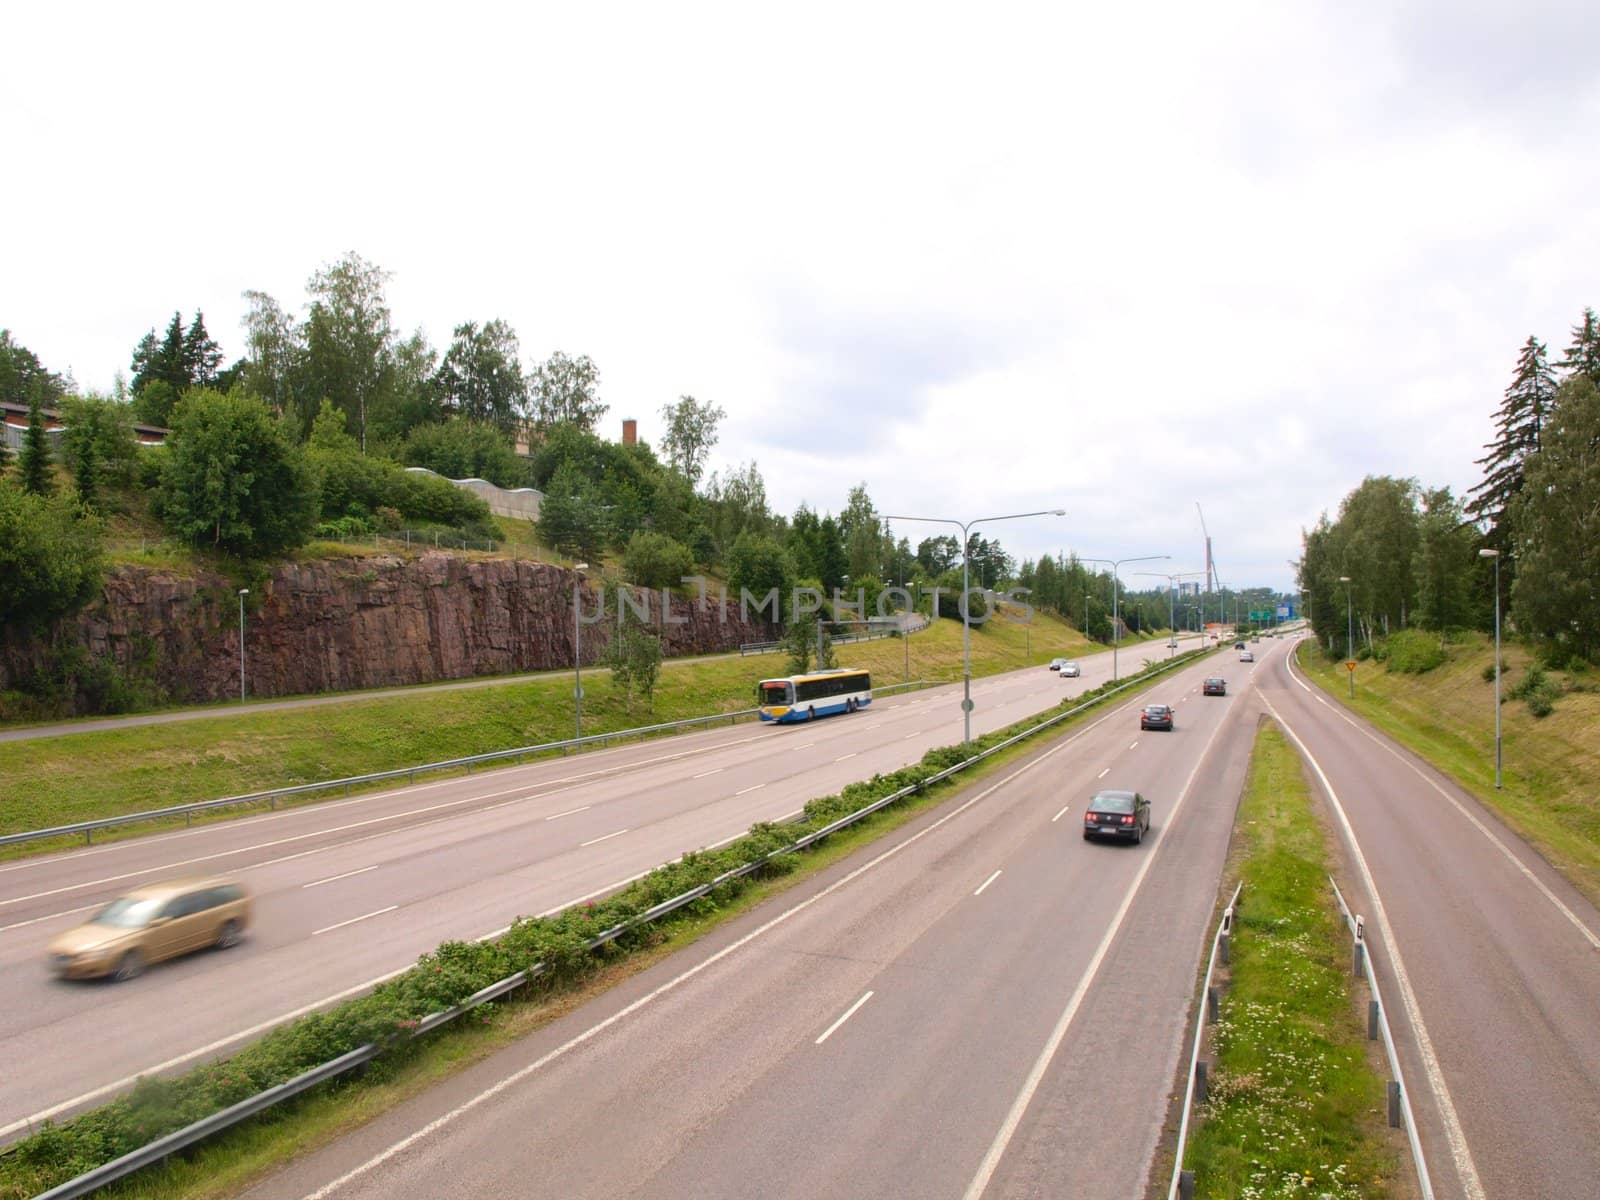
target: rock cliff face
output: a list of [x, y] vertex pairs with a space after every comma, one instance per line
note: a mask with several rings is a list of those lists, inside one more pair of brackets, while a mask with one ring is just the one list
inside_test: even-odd
[[[426, 552], [417, 558], [381, 557], [282, 565], [247, 598], [245, 626], [246, 684], [254, 697], [378, 687], [572, 666], [574, 573], [548, 564], [463, 558]], [[238, 596], [230, 580], [220, 576], [183, 577], [127, 565], [108, 574], [102, 597], [58, 632], [57, 647], [79, 645], [95, 661], [113, 661], [121, 672], [142, 674], [175, 699], [206, 702], [239, 694]], [[719, 651], [778, 636], [770, 624], [742, 620], [737, 605], [676, 597], [664, 622], [659, 592], [649, 595], [649, 625], [663, 636], [667, 655]], [[609, 589], [603, 594], [605, 619], [595, 620], [603, 599], [598, 584], [586, 582], [581, 640], [584, 663], [598, 663], [616, 626], [617, 593]], [[46, 661], [45, 644], [0, 636], [0, 689], [16, 686]]]

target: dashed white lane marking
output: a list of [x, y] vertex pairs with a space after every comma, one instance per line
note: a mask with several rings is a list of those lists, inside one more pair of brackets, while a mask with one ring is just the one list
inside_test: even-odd
[[343, 879], [363, 874], [378, 869], [378, 863], [373, 865], [301, 885], [303, 889], [311, 888]]
[[592, 806], [586, 805], [581, 807], [548, 816], [543, 819], [550, 821], [577, 814], [590, 810]]
[[394, 911], [400, 906], [391, 904], [390, 906], [314, 931], [311, 936], [315, 936], [341, 928], [381, 915]]
[[974, 892], [974, 896], [981, 895], [1002, 873], [1002, 869], [997, 869]]
[[814, 1044], [821, 1045], [876, 993], [870, 989], [861, 997], [822, 1034], [816, 1039]]
[[1059, 821], [1059, 819], [1069, 811], [1069, 806], [1063, 806], [1059, 812], [1052, 818], [1052, 823]]
[[629, 831], [625, 828], [603, 836], [580, 843], [580, 848], [588, 847], [611, 839], [622, 835]]

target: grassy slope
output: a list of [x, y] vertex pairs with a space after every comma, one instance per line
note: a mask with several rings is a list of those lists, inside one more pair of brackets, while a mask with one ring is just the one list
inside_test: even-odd
[[1328, 883], [1329, 845], [1315, 814], [1301, 761], [1281, 732], [1269, 725], [1258, 734], [1237, 825], [1233, 853], [1244, 885], [1233, 933], [1230, 980], [1210, 1036], [1215, 1058], [1209, 1096], [1185, 1158], [1200, 1197], [1318, 1196], [1336, 1200], [1392, 1195], [1401, 1169], [1383, 1118], [1384, 1081], [1369, 1062], [1364, 1033], [1347, 980], [1348, 941]]
[[[0, 832], [15, 832], [176, 804], [423, 763], [566, 738], [574, 733], [570, 677], [563, 675], [499, 686], [390, 699], [367, 699], [337, 706], [232, 716], [0, 745]], [[782, 654], [664, 664], [652, 708], [636, 703], [631, 710], [604, 675], [585, 682], [584, 731], [588, 734], [750, 707], [757, 680], [787, 671]], [[1037, 613], [1027, 654], [1024, 626], [998, 619], [972, 630], [973, 673], [989, 674], [1092, 650], [1065, 621]], [[961, 626], [946, 619], [909, 638], [910, 678], [939, 681], [961, 678]], [[898, 638], [838, 647], [840, 664], [872, 668], [879, 687], [903, 680], [907, 647]], [[1129, 671], [1151, 654], [1125, 645]]]
[[[1356, 670], [1356, 700], [1350, 702], [1344, 667], [1303, 645], [1298, 661], [1310, 678], [1339, 700], [1456, 779], [1530, 843], [1595, 903], [1600, 904], [1600, 795], [1594, 783], [1600, 776], [1600, 694], [1576, 691], [1560, 698], [1550, 716], [1536, 719], [1523, 702], [1507, 699], [1502, 708], [1503, 789], [1494, 788], [1494, 685], [1481, 677], [1494, 660], [1492, 642], [1480, 635], [1450, 646], [1446, 664], [1419, 676], [1390, 673], [1380, 663], [1362, 662]], [[1504, 644], [1503, 695], [1524, 677], [1531, 658], [1519, 645]], [[1593, 675], [1571, 677], [1571, 681], [1587, 687]]]

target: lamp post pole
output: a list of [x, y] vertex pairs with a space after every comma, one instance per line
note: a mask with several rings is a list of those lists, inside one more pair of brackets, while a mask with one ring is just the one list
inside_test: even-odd
[[1104, 563], [1110, 564], [1112, 568], [1113, 592], [1113, 682], [1117, 681], [1119, 677], [1118, 657], [1120, 640], [1119, 601], [1119, 584], [1117, 572], [1121, 564], [1135, 562], [1164, 560], [1171, 559], [1169, 554], [1125, 558], [1118, 560], [1111, 560], [1096, 558], [1081, 559], [1080, 561]]
[[1169, 659], [1175, 656], [1176, 646], [1175, 601], [1175, 592], [1178, 579], [1193, 575], [1204, 575], [1202, 571], [1191, 571], [1177, 573], [1143, 572], [1135, 573], [1143, 576], [1167, 579], [1169, 586], [1169, 627], [1171, 634], [1169, 641]]
[[[575, 737], [582, 739], [582, 705], [583, 691], [581, 683], [581, 589], [582, 577], [580, 573], [574, 582], [574, 621], [575, 717]], [[587, 562], [581, 562], [574, 565], [574, 571], [579, 573], [588, 568]]]
[[1495, 786], [1497, 790], [1502, 789], [1502, 741], [1501, 718], [1501, 622], [1499, 568], [1500, 550], [1484, 548], [1479, 550], [1480, 557], [1492, 558], [1494, 562], [1495, 614]]
[[1351, 595], [1351, 577], [1341, 576], [1338, 581], [1346, 585], [1347, 599], [1347, 674], [1349, 678], [1349, 695], [1352, 701], [1354, 697], [1353, 670], [1348, 664], [1354, 661], [1353, 654], [1353, 613]]
[[[874, 512], [873, 519], [877, 521], [901, 520], [954, 525], [962, 530], [963, 584], [960, 606], [963, 625], [963, 696], [964, 744], [969, 744], [971, 713], [974, 707], [971, 697], [970, 649], [969, 572], [970, 529], [980, 524], [1047, 515], [1064, 516], [1066, 509], [1058, 509], [980, 518], [965, 523], [947, 518], [932, 518], [913, 516], [899, 516]], [[937, 617], [937, 598], [935, 598], [935, 610], [933, 616]]]
[[246, 661], [245, 638], [245, 598], [249, 593], [249, 588], [242, 588], [238, 590], [239, 604], [239, 646], [240, 668], [240, 696], [241, 704], [246, 700]]

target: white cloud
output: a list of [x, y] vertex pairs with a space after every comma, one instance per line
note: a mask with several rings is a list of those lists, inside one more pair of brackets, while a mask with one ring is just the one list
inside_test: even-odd
[[450, 7], [276, 5], [270, 12], [201, 5], [32, 7], [11, 16], [1, 98], [12, 115], [0, 322], [52, 367], [104, 388], [144, 331], [199, 308], [230, 355], [239, 352], [240, 291], [260, 288], [296, 308], [312, 271], [350, 249], [394, 272], [389, 295], [397, 324], [444, 342], [457, 321], [506, 318], [535, 361], [557, 348], [595, 358], [614, 419], [634, 415], [653, 439], [661, 405], [687, 392], [728, 410], [716, 463], [758, 459], [776, 505], [837, 508], [860, 479], [883, 507], [966, 517], [1066, 505], [1070, 516], [994, 528], [1013, 553], [1172, 554], [1175, 565], [1199, 565], [1199, 499], [1224, 569], [1236, 582], [1287, 585], [1300, 531], [1370, 472], [1468, 488], [1519, 344], [1532, 331], [1558, 349], [1592, 293], [1600, 243], [1592, 143], [1600, 95], [1578, 47], [1593, 44], [1591, 6], [1551, 1], [1535, 7], [1405, 5], [1357, 26], [1347, 7], [1158, 5], [1141, 10], [931, 5]]

